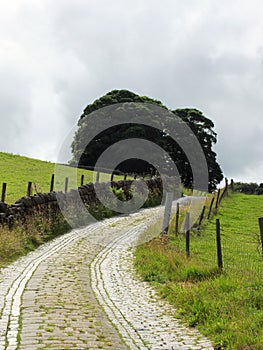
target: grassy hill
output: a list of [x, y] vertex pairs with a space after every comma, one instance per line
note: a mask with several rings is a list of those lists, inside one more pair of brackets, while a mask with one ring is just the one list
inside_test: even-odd
[[[136, 267], [146, 281], [152, 282], [163, 297], [167, 298], [177, 308], [177, 317], [181, 317], [190, 326], [197, 326], [202, 333], [210, 337], [217, 346], [216, 349], [243, 350], [263, 350], [263, 262], [260, 239], [258, 220], [263, 214], [263, 196], [236, 194], [223, 200], [218, 213], [210, 220], [205, 222], [200, 232], [191, 232], [191, 258], [185, 258], [185, 234], [174, 235], [174, 224], [169, 233], [169, 239], [166, 245], [159, 237], [138, 247], [136, 254]], [[215, 222], [216, 217], [220, 219], [221, 225], [221, 235], [223, 254], [223, 272], [217, 269], [216, 253]]]
[[[44, 193], [49, 192], [51, 177], [55, 170], [55, 164], [50, 162], [43, 161], [22, 156], [5, 153], [0, 152], [0, 192], [2, 189], [2, 184], [3, 182], [7, 183], [6, 203], [13, 203], [27, 193], [27, 185], [30, 180], [33, 184], [33, 193], [40, 192]], [[56, 173], [60, 175], [55, 180], [56, 189], [64, 189], [64, 181], [65, 177], [69, 177], [69, 188], [76, 188], [76, 183], [74, 183], [75, 174], [75, 170], [67, 166], [61, 166], [56, 169]], [[79, 169], [77, 173], [77, 184], [80, 184], [81, 175], [84, 174], [84, 183], [94, 182], [95, 176], [94, 172], [86, 170]], [[108, 181], [110, 178], [110, 174], [101, 174], [100, 181]]]

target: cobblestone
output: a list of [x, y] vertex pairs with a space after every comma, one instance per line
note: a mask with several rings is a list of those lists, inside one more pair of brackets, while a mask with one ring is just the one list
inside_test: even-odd
[[211, 343], [196, 331], [185, 327], [174, 317], [175, 310], [156, 296], [154, 290], [136, 277], [133, 266], [133, 248], [144, 229], [163, 212], [160, 208], [141, 211], [135, 214], [114, 218], [93, 224], [83, 229], [73, 231], [45, 245], [1, 271], [0, 280], [1, 293], [0, 298], [0, 350], [72, 349], [171, 349], [186, 349], [197, 350], [212, 349]]

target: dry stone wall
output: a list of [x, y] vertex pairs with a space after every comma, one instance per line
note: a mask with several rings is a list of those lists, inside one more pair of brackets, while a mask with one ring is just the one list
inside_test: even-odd
[[[58, 197], [61, 204], [63, 200], [68, 203], [74, 203], [74, 199], [78, 193], [84, 204], [90, 206], [99, 204], [100, 202], [95, 191], [102, 191], [108, 192], [109, 187], [114, 187], [118, 189], [122, 188], [126, 196], [130, 193], [131, 185], [135, 182], [130, 180], [129, 180], [115, 182], [115, 181], [104, 183], [96, 183], [96, 190], [93, 183], [81, 186], [75, 190], [71, 190], [66, 193], [61, 192], [39, 193], [32, 196], [25, 196], [21, 198], [13, 204], [9, 205], [0, 201], [0, 225], [7, 225], [11, 228], [16, 222], [23, 223], [29, 218], [36, 214], [43, 215], [48, 217], [56, 215], [56, 213], [60, 212], [60, 207], [58, 203]], [[145, 180], [151, 197], [161, 196], [162, 186], [162, 182], [160, 178], [156, 177], [156, 178]], [[137, 191], [144, 191], [143, 182], [142, 180], [136, 180]]]

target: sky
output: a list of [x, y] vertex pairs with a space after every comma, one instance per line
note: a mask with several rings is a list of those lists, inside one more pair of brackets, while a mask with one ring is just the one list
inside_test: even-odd
[[171, 109], [190, 107], [199, 109], [214, 122], [219, 139], [214, 149], [225, 176], [234, 180], [263, 182], [263, 124], [262, 120], [263, 86], [263, 2], [259, 0], [220, 0], [161, 0], [135, 0], [131, 1], [111, 0], [0, 0], [0, 151], [23, 155], [55, 162], [61, 145], [87, 105], [113, 89], [125, 89], [160, 100]]

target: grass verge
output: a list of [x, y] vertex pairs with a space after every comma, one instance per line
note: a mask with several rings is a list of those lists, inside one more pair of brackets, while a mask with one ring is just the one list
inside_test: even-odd
[[69, 231], [70, 227], [61, 214], [57, 214], [56, 217], [51, 220], [50, 218], [45, 218], [39, 215], [32, 216], [23, 226], [17, 224], [10, 230], [5, 226], [0, 226], [0, 268], [6, 266], [13, 261], [33, 250], [42, 244], [58, 236]]
[[[206, 221], [200, 231], [191, 231], [191, 254], [189, 259], [185, 257], [185, 239], [184, 234], [180, 234], [176, 237], [174, 232], [169, 232], [169, 240], [164, 240], [159, 237], [147, 243], [137, 247], [135, 255], [135, 266], [145, 281], [152, 282], [162, 297], [168, 299], [177, 309], [176, 315], [189, 325], [197, 327], [201, 332], [212, 340], [216, 349], [257, 350], [263, 350], [263, 261], [260, 249], [260, 240], [257, 219], [262, 216], [263, 202], [263, 197], [237, 194], [223, 200], [219, 212], [210, 221]], [[215, 218], [220, 218], [222, 231], [222, 242], [224, 267], [223, 272], [217, 269], [215, 234]]]

